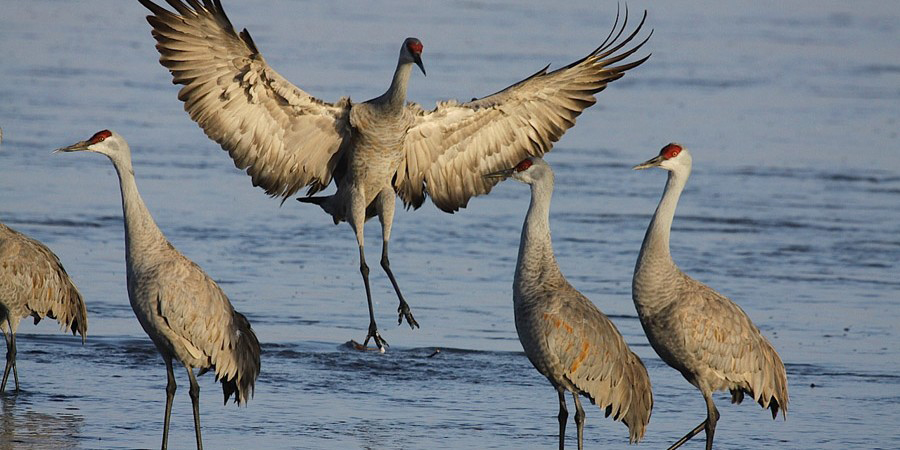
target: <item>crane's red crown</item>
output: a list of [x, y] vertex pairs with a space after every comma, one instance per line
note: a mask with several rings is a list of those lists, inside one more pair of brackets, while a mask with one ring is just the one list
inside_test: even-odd
[[423, 45], [420, 41], [416, 40], [413, 40], [407, 44], [408, 49], [414, 54], [421, 54], [423, 50]]
[[677, 156], [682, 150], [682, 147], [673, 143], [671, 143], [662, 148], [660, 152], [660, 156], [661, 155], [667, 160]]
[[517, 172], [521, 172], [526, 170], [533, 165], [533, 162], [529, 159], [525, 159], [516, 165], [515, 170]]
[[94, 134], [89, 140], [89, 144], [94, 144], [103, 141], [113, 135], [109, 130], [103, 130]]

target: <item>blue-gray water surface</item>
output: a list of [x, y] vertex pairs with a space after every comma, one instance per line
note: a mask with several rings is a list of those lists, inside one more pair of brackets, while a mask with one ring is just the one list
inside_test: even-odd
[[[0, 0], [0, 220], [48, 244], [59, 256], [89, 305], [88, 342], [60, 333], [52, 320], [20, 325], [18, 363], [23, 392], [0, 397], [0, 448], [151, 448], [159, 446], [165, 398], [165, 366], [131, 312], [126, 293], [122, 218], [117, 180], [111, 164], [99, 154], [50, 154], [107, 127], [130, 140], [140, 192], [169, 240], [215, 278], [256, 329], [264, 352], [255, 396], [247, 407], [222, 406], [221, 390], [210, 374], [200, 378], [204, 441], [208, 448], [548, 448], [556, 446], [557, 394], [522, 354], [513, 323], [511, 286], [521, 224], [528, 204], [528, 187], [509, 181], [452, 216], [428, 203], [417, 211], [398, 210], [393, 229], [392, 266], [422, 328], [396, 327], [396, 299], [387, 277], [372, 263], [377, 320], [392, 348], [384, 355], [347, 350], [344, 342], [363, 339], [368, 322], [353, 233], [312, 206], [269, 198], [184, 114], [168, 72], [160, 66], [143, 9], [135, 0]], [[716, 434], [717, 448], [899, 448], [900, 403], [900, 152], [900, 6], [895, 2], [693, 2], [685, 5], [633, 0], [631, 14], [649, 8], [650, 61], [609, 86], [546, 157], [558, 174], [551, 219], [556, 255], [567, 278], [609, 315], [649, 369], [656, 399], [643, 448], [664, 448], [705, 418], [701, 395], [648, 347], [630, 297], [631, 272], [646, 227], [664, 186], [664, 171], [631, 171], [669, 141], [678, 141], [693, 149], [694, 170], [675, 217], [671, 251], [683, 270], [737, 301], [775, 346], [787, 366], [791, 403], [786, 422], [749, 402], [731, 406], [725, 392], [715, 396], [722, 415]], [[603, 40], [616, 15], [616, 2], [389, 1], [380, 3], [223, 0], [236, 28], [248, 28], [270, 65], [294, 83], [323, 100], [372, 98], [386, 90], [403, 37], [422, 38], [427, 78], [414, 73], [408, 97], [428, 107], [443, 98], [468, 99], [497, 91], [552, 62], [555, 68], [581, 57]], [[590, 406], [585, 433], [587, 447], [626, 448], [627, 430]], [[180, 368], [170, 443], [174, 449], [194, 446], [186, 374]], [[368, 243], [381, 240], [376, 221], [367, 226]], [[702, 448], [702, 435], [685, 447]]]

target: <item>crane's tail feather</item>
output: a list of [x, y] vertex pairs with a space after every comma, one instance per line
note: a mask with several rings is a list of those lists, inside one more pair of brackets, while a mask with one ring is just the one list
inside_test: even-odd
[[248, 321], [244, 315], [235, 310], [234, 315], [234, 325], [236, 329], [237, 339], [232, 350], [236, 367], [236, 371], [230, 378], [220, 377], [224, 396], [224, 403], [227, 403], [232, 394], [234, 394], [234, 402], [239, 405], [246, 404], [253, 395], [256, 380], [260, 371], [260, 355], [261, 351], [259, 342]]
[[[63, 330], [67, 331], [71, 331], [73, 335], [80, 334], [82, 338], [82, 345], [85, 342], [87, 329], [87, 313], [85, 304], [81, 295], [66, 273], [64, 268], [60, 267], [61, 273], [62, 289], [65, 290], [55, 297], [56, 299], [47, 311], [46, 316], [58, 321]], [[34, 323], [36, 324], [43, 318], [38, 314], [34, 314]]]
[[[308, 196], [306, 197], [298, 197], [297, 200], [303, 203], [311, 203], [319, 206], [327, 213], [333, 217], [334, 224], [336, 225], [345, 219], [339, 209], [332, 200], [333, 196]], [[369, 212], [370, 206], [367, 210], [367, 218], [370, 217]]]

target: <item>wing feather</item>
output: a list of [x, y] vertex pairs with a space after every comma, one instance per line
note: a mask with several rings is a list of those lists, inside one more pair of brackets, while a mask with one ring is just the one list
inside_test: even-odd
[[585, 297], [570, 286], [568, 296], [578, 296], [580, 300], [569, 299], [562, 304], [557, 317], [561, 320], [549, 319], [560, 326], [547, 327], [548, 348], [557, 355], [565, 377], [594, 403], [615, 419], [623, 421], [629, 428], [631, 443], [638, 442], [644, 435], [652, 409], [652, 392], [648, 373], [640, 358], [632, 352], [614, 324]]
[[215, 368], [216, 378], [241, 387], [236, 400], [242, 402], [248, 399], [260, 368], [258, 340], [244, 317], [235, 311], [226, 295], [214, 281], [197, 265], [179, 254], [156, 267], [155, 272], [166, 276], [159, 279], [155, 290], [158, 301], [158, 312], [168, 327], [167, 335], [173, 340], [173, 345], [179, 345], [196, 359], [201, 361], [200, 369]]
[[[17, 323], [22, 318], [33, 315], [36, 323], [45, 316], [56, 319], [64, 330], [80, 334], [84, 343], [87, 330], [87, 311], [82, 297], [56, 255], [42, 243], [0, 223], [0, 309], [6, 309], [5, 313], [10, 314], [13, 323]], [[4, 320], [0, 327], [6, 328], [8, 323]], [[5, 314], [0, 310], [0, 316]]]
[[774, 417], [779, 409], [786, 412], [789, 401], [785, 368], [775, 349], [737, 304], [699, 281], [686, 277], [693, 313], [685, 312], [702, 320], [683, 318], [684, 323], [696, 322], [694, 326], [684, 328], [686, 334], [684, 340], [695, 359], [698, 367], [708, 367], [721, 381], [720, 386], [712, 386], [713, 389], [731, 389], [735, 403], [742, 399], [744, 391], [750, 394], [762, 407], [771, 409]]
[[351, 102], [346, 97], [333, 104], [318, 100], [289, 82], [268, 66], [246, 29], [238, 34], [227, 17], [219, 1], [165, 0], [176, 12], [170, 11], [148, 0], [138, 0], [153, 14], [147, 17], [160, 54], [160, 63], [172, 72], [173, 83], [183, 85], [178, 95], [190, 117], [214, 140], [228, 152], [239, 169], [245, 169], [255, 186], [261, 186], [269, 195], [288, 197], [306, 185], [315, 193], [329, 184], [342, 149], [342, 144], [350, 132], [348, 114]]
[[483, 174], [510, 167], [528, 156], [539, 156], [549, 151], [557, 140], [571, 127], [583, 110], [596, 102], [595, 94], [603, 90], [607, 84], [622, 77], [625, 72], [643, 63], [649, 56], [627, 64], [613, 66], [638, 51], [648, 40], [649, 36], [629, 50], [617, 53], [636, 37], [646, 19], [647, 13], [632, 33], [619, 42], [628, 21], [627, 13], [619, 28], [618, 19], [603, 44], [585, 57], [567, 66], [549, 73], [546, 66], [527, 78], [492, 95], [465, 103], [441, 102], [432, 111], [425, 111], [417, 105], [410, 105], [416, 116], [416, 122], [407, 135], [404, 147], [405, 156], [393, 184], [407, 208], [421, 207], [427, 193], [438, 208], [448, 212], [454, 212], [466, 206], [471, 197], [488, 193], [499, 180], [483, 178]]
[[422, 204], [427, 193], [438, 208], [448, 212], [454, 212], [466, 206], [471, 197], [488, 193], [499, 180], [483, 178], [483, 174], [510, 167], [526, 157], [543, 155], [572, 126], [582, 111], [596, 102], [595, 94], [603, 90], [607, 84], [622, 77], [626, 71], [643, 63], [649, 56], [627, 64], [614, 66], [639, 50], [650, 36], [624, 52], [618, 52], [635, 38], [646, 20], [646, 13], [634, 31], [621, 41], [627, 22], [627, 12], [620, 28], [617, 21], [605, 42], [587, 56], [567, 66], [551, 72], [545, 67], [529, 77], [494, 94], [465, 103], [440, 102], [434, 110], [424, 111], [417, 105], [411, 105], [417, 120], [404, 141], [405, 158], [398, 171], [394, 186], [406, 206], [417, 208]]

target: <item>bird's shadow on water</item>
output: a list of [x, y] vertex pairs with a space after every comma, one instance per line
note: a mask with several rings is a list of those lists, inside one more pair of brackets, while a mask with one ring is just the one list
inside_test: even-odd
[[0, 449], [27, 448], [69, 448], [76, 447], [80, 444], [81, 429], [85, 421], [80, 415], [71, 413], [50, 414], [41, 412], [37, 412], [32, 409], [33, 404], [56, 400], [63, 401], [63, 397], [52, 396], [47, 397], [25, 390], [0, 393], [0, 445]]

